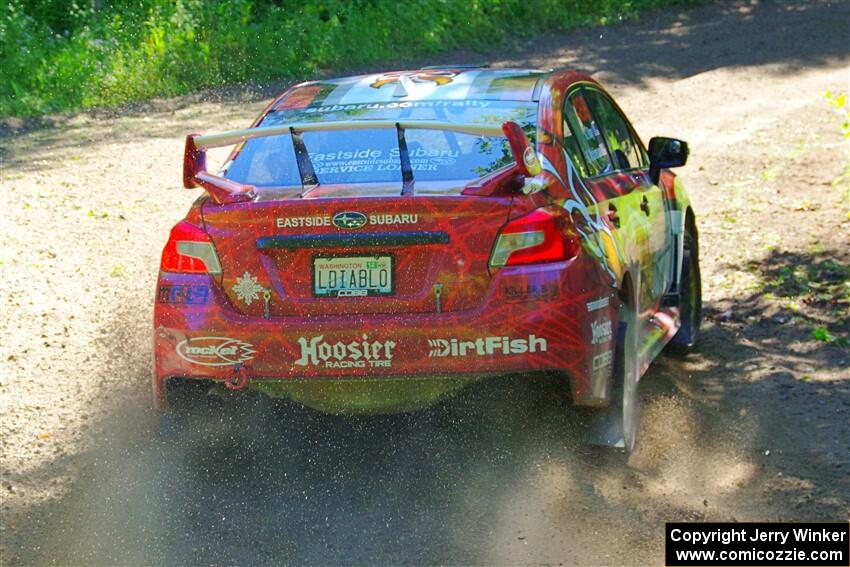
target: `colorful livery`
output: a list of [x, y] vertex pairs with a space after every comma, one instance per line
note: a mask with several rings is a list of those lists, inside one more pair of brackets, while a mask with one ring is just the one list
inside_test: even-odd
[[[298, 84], [276, 98], [249, 128], [220, 134], [187, 136], [183, 185], [206, 190], [172, 232], [163, 252], [155, 303], [153, 385], [156, 404], [165, 409], [186, 387], [248, 389], [293, 400], [324, 411], [350, 413], [404, 411], [419, 408], [487, 376], [510, 374], [522, 379], [540, 371], [561, 376], [575, 404], [591, 407], [597, 441], [632, 449], [637, 425], [637, 381], [668, 342], [688, 349], [695, 341], [702, 315], [695, 216], [679, 180], [668, 168], [685, 164], [688, 149], [684, 141], [654, 137], [646, 148], [611, 96], [592, 78], [577, 72], [437, 67]], [[206, 171], [207, 149], [235, 146], [218, 173]]]

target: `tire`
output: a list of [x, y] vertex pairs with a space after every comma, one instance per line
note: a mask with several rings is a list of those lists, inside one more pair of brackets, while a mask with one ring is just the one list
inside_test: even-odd
[[592, 410], [590, 427], [590, 443], [619, 448], [629, 454], [635, 448], [640, 419], [639, 376], [637, 315], [634, 309], [629, 302], [623, 301], [620, 306], [613, 364], [613, 380], [609, 407]]
[[686, 353], [693, 351], [697, 343], [702, 319], [702, 306], [701, 279], [697, 241], [690, 228], [684, 233], [682, 272], [679, 288], [680, 328], [672, 340], [670, 345], [673, 352]]

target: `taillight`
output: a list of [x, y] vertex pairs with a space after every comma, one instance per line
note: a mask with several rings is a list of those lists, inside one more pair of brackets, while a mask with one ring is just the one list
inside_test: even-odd
[[561, 207], [545, 207], [510, 221], [502, 230], [497, 238], [490, 260], [490, 267], [498, 267], [542, 263], [560, 261], [575, 257], [580, 249], [577, 236], [571, 229], [569, 215]]
[[208, 234], [201, 229], [185, 221], [180, 221], [171, 231], [169, 239], [163, 251], [161, 263], [161, 270], [166, 272], [181, 273], [208, 273], [214, 275], [221, 275], [221, 266], [214, 246]]

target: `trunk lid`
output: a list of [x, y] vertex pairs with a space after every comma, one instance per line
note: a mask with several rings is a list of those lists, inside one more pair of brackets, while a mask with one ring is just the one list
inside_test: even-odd
[[399, 195], [398, 185], [382, 190], [373, 184], [369, 187], [320, 186], [301, 199], [296, 191], [271, 193], [252, 202], [229, 205], [206, 204], [203, 211], [205, 227], [218, 251], [223, 271], [222, 290], [236, 311], [252, 316], [286, 317], [451, 312], [476, 308], [485, 298], [490, 280], [488, 259], [499, 230], [507, 220], [511, 204], [511, 197], [473, 196], [423, 189], [415, 195]]

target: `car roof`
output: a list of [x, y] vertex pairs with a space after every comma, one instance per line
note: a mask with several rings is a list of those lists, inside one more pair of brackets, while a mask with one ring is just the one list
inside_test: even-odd
[[536, 102], [539, 83], [550, 71], [534, 69], [497, 69], [452, 65], [428, 67], [414, 70], [396, 71], [318, 80], [297, 85], [288, 91], [272, 106], [272, 110], [319, 105], [323, 106], [432, 100], [493, 100], [527, 102]]

